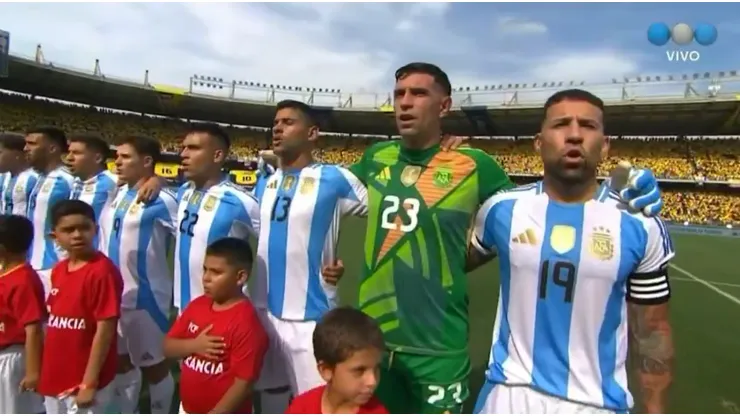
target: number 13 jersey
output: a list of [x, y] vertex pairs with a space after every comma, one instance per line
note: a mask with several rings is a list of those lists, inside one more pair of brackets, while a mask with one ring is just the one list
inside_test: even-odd
[[592, 200], [584, 203], [563, 204], [552, 200], [543, 191], [542, 181], [494, 196], [485, 203], [478, 214], [471, 243], [484, 254], [493, 249], [498, 252], [501, 285], [487, 378], [493, 384], [524, 385], [565, 400], [624, 412], [632, 406], [632, 398], [627, 388], [626, 360], [628, 335], [626, 301], [636, 304], [657, 304], [666, 302], [670, 295], [666, 265], [675, 253], [664, 223], [659, 219], [628, 212], [614, 193], [604, 186], [600, 187]]
[[330, 165], [314, 164], [302, 169], [286, 170], [280, 169], [258, 186], [256, 192], [260, 205], [260, 218], [261, 226], [257, 251], [257, 275], [251, 284], [252, 298], [257, 308], [267, 308], [273, 316], [284, 320], [297, 321], [311, 321], [319, 319], [324, 313], [336, 305], [336, 287], [325, 282], [321, 274], [322, 266], [330, 264], [336, 259], [336, 249], [339, 233], [339, 223], [342, 216], [348, 214], [363, 216], [367, 214], [367, 191], [357, 178], [345, 168]]
[[378, 321], [387, 344], [391, 349], [421, 354], [440, 355], [467, 354], [468, 326], [468, 300], [465, 268], [469, 233], [474, 215], [482, 202], [497, 191], [511, 187], [509, 179], [500, 167], [490, 156], [478, 149], [467, 148], [444, 152], [437, 146], [422, 151], [403, 148], [400, 140], [377, 143], [368, 149], [359, 163], [351, 168], [367, 186], [369, 196], [367, 233], [365, 241], [364, 265], [359, 292], [360, 309]]

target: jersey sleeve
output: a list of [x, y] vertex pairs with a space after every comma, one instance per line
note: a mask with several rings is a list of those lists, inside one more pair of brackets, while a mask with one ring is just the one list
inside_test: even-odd
[[242, 324], [242, 329], [235, 333], [231, 343], [230, 365], [235, 376], [243, 381], [253, 382], [257, 380], [260, 374], [263, 361], [265, 355], [268, 347], [268, 339], [265, 331], [255, 313], [253, 311]]
[[176, 197], [170, 190], [161, 190], [159, 197], [161, 199], [162, 205], [160, 212], [158, 214], [157, 219], [164, 227], [170, 235], [175, 235], [177, 228], [177, 216], [178, 206]]
[[92, 284], [88, 286], [90, 289], [90, 295], [93, 318], [97, 321], [99, 321], [120, 317], [120, 310], [122, 290], [122, 278], [119, 272], [111, 265], [102, 267], [95, 274]]
[[252, 230], [255, 236], [259, 234], [260, 227], [259, 216], [259, 204], [256, 198], [249, 193], [240, 190], [234, 192], [237, 200], [240, 205], [239, 213], [237, 217], [237, 221], [242, 223]]
[[668, 263], [675, 255], [672, 241], [664, 222], [658, 217], [645, 219], [645, 229], [647, 233], [645, 250], [644, 255], [638, 266], [628, 279], [627, 300], [635, 304], [651, 305], [665, 303], [670, 299], [671, 293], [668, 275]]
[[495, 206], [498, 201], [497, 197], [489, 197], [483, 204], [476, 215], [473, 231], [471, 237], [471, 245], [482, 254], [489, 255], [494, 252], [495, 244], [494, 234], [495, 222]]
[[473, 157], [476, 161], [479, 178], [479, 201], [483, 202], [496, 193], [514, 188], [515, 186], [498, 162], [490, 155], [479, 149], [462, 149], [461, 151]]
[[363, 183], [348, 169], [340, 168], [338, 170], [340, 174], [337, 188], [339, 193], [340, 203], [340, 211], [343, 215], [348, 214], [358, 216], [367, 216], [368, 208], [368, 194], [367, 189]]
[[34, 272], [25, 277], [23, 283], [18, 286], [14, 292], [10, 300], [10, 310], [14, 311], [18, 322], [23, 326], [39, 322], [45, 319], [46, 315], [46, 308], [44, 300], [44, 290], [40, 278]]

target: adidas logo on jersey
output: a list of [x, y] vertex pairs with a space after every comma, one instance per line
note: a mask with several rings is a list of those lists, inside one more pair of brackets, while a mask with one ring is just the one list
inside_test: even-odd
[[524, 232], [519, 234], [513, 238], [512, 237], [512, 242], [515, 243], [531, 245], [537, 245], [537, 237], [535, 233], [532, 229], [528, 229]]
[[384, 183], [390, 180], [391, 176], [389, 167], [386, 166], [376, 177], [377, 180]]

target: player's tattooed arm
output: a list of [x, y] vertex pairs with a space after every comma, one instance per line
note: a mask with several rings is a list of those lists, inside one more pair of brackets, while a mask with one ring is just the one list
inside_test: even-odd
[[497, 253], [496, 249], [492, 248], [490, 253], [486, 254], [481, 253], [477, 248], [470, 244], [468, 247], [465, 269], [466, 273], [472, 272], [481, 266], [492, 260], [496, 257]]
[[665, 413], [667, 405], [668, 391], [673, 379], [674, 359], [674, 346], [672, 336], [672, 328], [670, 324], [668, 303], [653, 305], [647, 305], [629, 304], [628, 315], [633, 350], [632, 357], [642, 390], [643, 400], [646, 413], [655, 414]]
[[252, 393], [252, 384], [254, 383], [236, 377], [231, 387], [229, 388], [209, 414], [232, 414], [238, 411], [244, 402]]

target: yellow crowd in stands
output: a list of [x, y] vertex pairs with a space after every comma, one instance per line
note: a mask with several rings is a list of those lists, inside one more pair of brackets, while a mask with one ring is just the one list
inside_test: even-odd
[[[95, 132], [109, 140], [128, 134], [154, 137], [161, 141], [166, 151], [178, 151], [179, 134], [187, 127], [185, 121], [146, 116], [109, 110], [103, 110], [43, 100], [34, 100], [18, 95], [0, 94], [0, 131], [21, 132], [34, 125], [52, 125], [62, 128], [67, 132]], [[600, 174], [605, 177], [620, 159], [627, 159], [637, 166], [650, 167], [658, 177], [670, 179], [740, 180], [740, 140], [708, 140], [688, 141], [666, 140], [611, 140], [610, 157], [600, 166]], [[740, 196], [703, 192], [679, 193], [665, 192], [665, 218], [675, 221], [697, 223], [740, 224]], [[469, 140], [470, 145], [484, 150], [497, 158], [508, 174], [541, 175], [543, 168], [540, 159], [534, 152], [532, 140]], [[315, 157], [326, 163], [347, 165], [359, 160], [364, 149], [371, 143], [371, 139], [345, 136], [321, 136]], [[267, 134], [264, 128], [228, 127], [232, 142], [232, 156], [245, 159], [254, 159], [259, 151], [268, 147]]]

